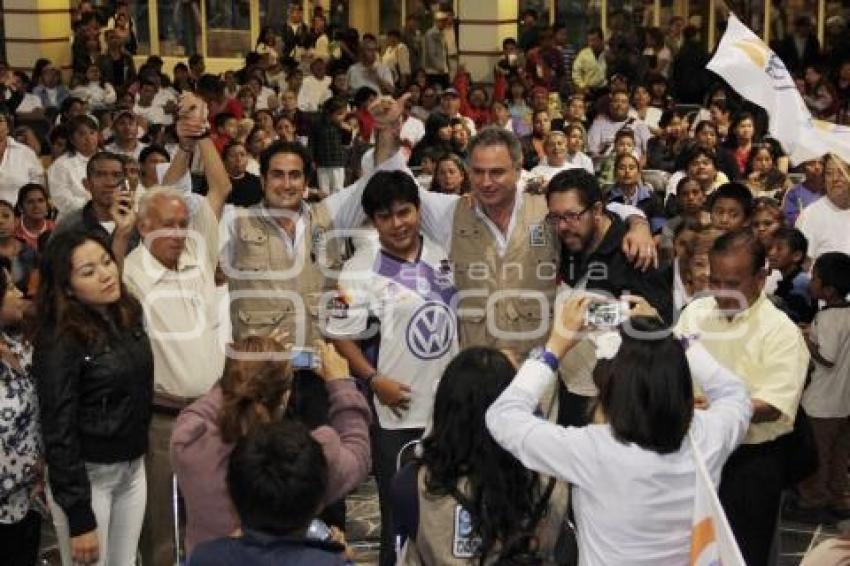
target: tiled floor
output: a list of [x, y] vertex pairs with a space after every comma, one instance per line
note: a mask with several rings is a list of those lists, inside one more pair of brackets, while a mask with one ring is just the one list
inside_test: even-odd
[[[371, 479], [347, 498], [347, 532], [349, 544], [354, 548], [356, 564], [363, 566], [375, 566], [377, 562], [378, 537], [380, 528], [380, 520], [375, 485]], [[781, 535], [781, 551], [778, 566], [798, 566], [806, 552], [823, 540], [837, 534], [835, 527], [827, 525], [810, 525], [788, 521], [783, 521], [780, 531]], [[46, 525], [43, 544], [45, 560], [42, 566], [52, 566], [60, 564], [55, 549], [55, 541], [51, 528]]]

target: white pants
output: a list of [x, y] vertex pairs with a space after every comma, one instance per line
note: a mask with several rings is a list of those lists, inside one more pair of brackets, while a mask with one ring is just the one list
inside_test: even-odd
[[317, 179], [319, 188], [328, 194], [332, 194], [344, 188], [345, 176], [345, 167], [317, 167]]
[[[86, 469], [91, 487], [91, 504], [97, 523], [97, 533], [99, 545], [99, 559], [95, 566], [129, 566], [136, 563], [137, 549], [143, 521], [146, 501], [146, 485], [144, 457], [132, 461], [109, 464], [86, 463]], [[68, 523], [66, 515], [54, 500], [48, 488], [47, 494], [63, 566], [73, 566]]]

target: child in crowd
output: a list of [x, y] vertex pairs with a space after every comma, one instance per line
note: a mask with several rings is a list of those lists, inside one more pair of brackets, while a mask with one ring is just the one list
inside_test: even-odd
[[771, 239], [780, 228], [784, 226], [784, 215], [780, 206], [779, 202], [772, 198], [764, 197], [759, 197], [754, 200], [754, 209], [752, 225], [755, 235], [767, 249], [770, 245]]
[[782, 300], [781, 309], [797, 324], [810, 324], [815, 314], [817, 305], [813, 300], [809, 291], [810, 278], [803, 268], [808, 246], [806, 238], [799, 230], [785, 227], [780, 227], [774, 234], [767, 249], [770, 268], [779, 272], [782, 276], [773, 294]]
[[427, 148], [423, 151], [420, 166], [419, 174], [415, 177], [420, 186], [424, 188], [430, 187], [436, 170], [436, 166], [440, 157], [438, 148]]
[[676, 225], [671, 233], [673, 258], [671, 265], [673, 284], [674, 304], [676, 312], [680, 311], [693, 299], [694, 291], [694, 276], [691, 263], [696, 254], [697, 245], [702, 226], [698, 223], [690, 219], [686, 219]]
[[623, 128], [616, 133], [611, 151], [601, 162], [598, 167], [599, 171], [598, 176], [601, 186], [607, 186], [613, 184], [615, 180], [615, 160], [621, 155], [633, 155], [637, 157], [635, 136], [633, 130], [627, 128]]
[[752, 218], [754, 205], [752, 195], [747, 187], [737, 182], [731, 182], [723, 185], [713, 193], [710, 205], [710, 212], [712, 227], [723, 233], [738, 230], [750, 225]]
[[686, 222], [699, 228], [712, 224], [710, 215], [705, 209], [707, 198], [700, 184], [694, 179], [687, 177], [683, 177], [676, 186], [676, 192], [677, 208], [680, 212], [676, 217], [670, 218], [662, 228], [660, 246], [662, 250], [672, 250], [675, 236]]
[[227, 112], [222, 112], [215, 116], [214, 125], [214, 131], [211, 137], [220, 155], [226, 145], [237, 140], [239, 128], [239, 121], [235, 115]]
[[574, 166], [583, 168], [591, 174], [595, 172], [592, 160], [584, 151], [586, 136], [586, 131], [580, 122], [569, 123], [565, 123], [564, 132], [567, 138], [567, 157], [566, 162]]
[[322, 107], [322, 113], [313, 130], [311, 140], [311, 147], [317, 171], [318, 188], [326, 196], [342, 189], [345, 185], [345, 168], [348, 158], [348, 150], [352, 140], [352, 129], [346, 121], [346, 116], [348, 112], [348, 104], [345, 100], [338, 97], [332, 97], [325, 102]]
[[815, 520], [819, 522], [850, 518], [850, 485], [847, 471], [850, 458], [850, 371], [850, 303], [846, 300], [850, 289], [850, 255], [830, 251], [818, 257], [813, 267], [810, 288], [813, 297], [826, 305], [815, 317], [806, 339], [814, 364], [811, 381], [802, 396], [802, 405], [809, 417], [818, 451], [819, 466], [816, 472], [798, 485], [799, 501], [794, 511], [795, 518]]

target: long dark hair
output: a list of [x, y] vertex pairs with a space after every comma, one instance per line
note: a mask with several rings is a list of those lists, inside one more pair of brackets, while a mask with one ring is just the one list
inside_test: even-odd
[[[530, 543], [528, 533], [534, 530], [541, 498], [538, 475], [530, 471], [494, 441], [484, 423], [485, 412], [513, 379], [516, 369], [504, 354], [492, 348], [474, 347], [463, 351], [447, 366], [436, 392], [431, 433], [422, 441], [421, 461], [427, 468], [425, 487], [430, 494], [455, 497], [471, 515], [474, 532], [481, 538], [480, 559], [482, 564], [494, 551], [504, 555], [521, 545]], [[458, 487], [463, 478], [469, 483], [463, 494]]]
[[665, 324], [657, 319], [646, 317], [634, 317], [629, 320], [631, 330], [621, 329], [622, 344], [612, 360], [599, 360], [594, 370], [594, 380], [599, 390], [598, 404], [609, 424], [614, 438], [623, 443], [633, 443], [644, 449], [664, 454], [678, 451], [690, 426], [693, 415], [693, 387], [689, 367], [683, 347], [675, 337], [665, 331]]
[[50, 240], [40, 267], [41, 278], [38, 290], [36, 335], [42, 340], [64, 339], [69, 336], [82, 344], [102, 345], [113, 330], [134, 330], [141, 325], [142, 310], [139, 301], [123, 286], [119, 272], [118, 281], [121, 286], [121, 294], [119, 300], [108, 306], [106, 317], [75, 298], [71, 292], [72, 259], [73, 253], [78, 247], [89, 241], [95, 242], [107, 252], [114, 262], [115, 258], [107, 241], [101, 236], [80, 231], [72, 231]]

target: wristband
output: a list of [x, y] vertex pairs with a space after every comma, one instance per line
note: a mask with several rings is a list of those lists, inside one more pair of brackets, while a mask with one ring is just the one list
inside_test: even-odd
[[370, 374], [363, 378], [363, 381], [368, 388], [371, 389], [371, 387], [372, 381], [380, 374], [376, 371], [374, 371], [370, 373]]

